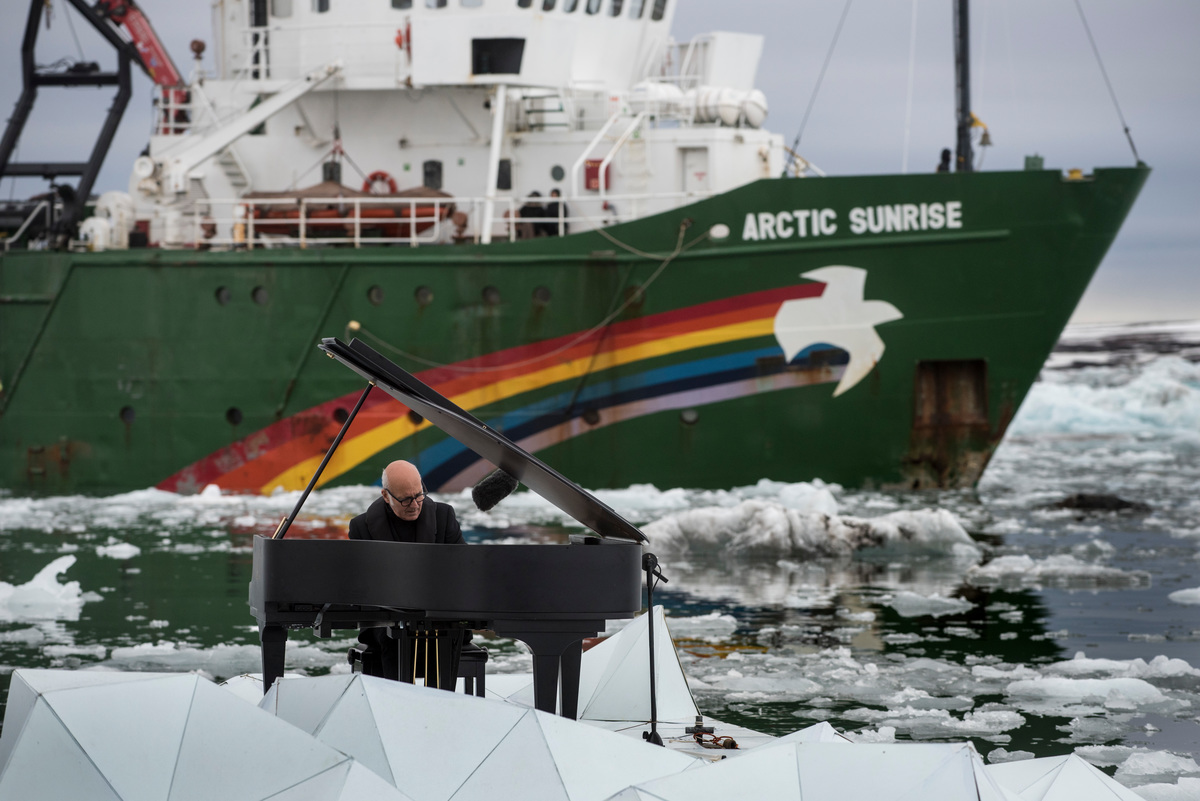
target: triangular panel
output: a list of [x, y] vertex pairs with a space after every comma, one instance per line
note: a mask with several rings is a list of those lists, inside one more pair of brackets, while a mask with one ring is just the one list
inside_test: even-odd
[[90, 801], [122, 801], [42, 699], [38, 699], [28, 716], [7, 768], [0, 775], [0, 799], [86, 799]]
[[203, 680], [193, 675], [160, 674], [154, 679], [136, 682], [98, 685], [56, 691], [43, 697], [109, 782], [125, 801], [160, 801], [168, 796], [179, 750], [197, 684]]
[[226, 801], [265, 798], [344, 761], [347, 757], [302, 731], [258, 708], [251, 706], [209, 682], [200, 680], [184, 737], [174, 783], [168, 801], [209, 801], [216, 798]]
[[455, 801], [491, 801], [503, 797], [538, 799], [538, 801], [570, 801], [532, 710], [528, 710], [524, 717], [496, 747], [451, 798]]

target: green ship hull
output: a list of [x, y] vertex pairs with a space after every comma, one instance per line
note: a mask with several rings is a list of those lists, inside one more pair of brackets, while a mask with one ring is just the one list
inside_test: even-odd
[[[321, 336], [359, 337], [583, 486], [730, 487], [770, 479], [905, 488], [972, 486], [982, 472], [1150, 173], [1143, 167], [1103, 169], [1075, 181], [1053, 171], [763, 180], [681, 209], [600, 231], [510, 243], [411, 248], [202, 251], [13, 252], [0, 257], [0, 486], [15, 493], [102, 493], [151, 487], [192, 493], [211, 483], [227, 490], [263, 492], [304, 487], [362, 389], [357, 378], [316, 351]], [[371, 397], [322, 479], [335, 484], [374, 483], [386, 461], [402, 457], [418, 462], [432, 491], [466, 487], [491, 468], [388, 397]]]

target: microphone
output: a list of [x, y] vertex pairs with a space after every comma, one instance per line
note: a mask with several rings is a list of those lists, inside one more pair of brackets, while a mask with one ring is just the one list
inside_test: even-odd
[[498, 467], [482, 479], [472, 488], [471, 495], [476, 506], [482, 511], [489, 511], [518, 487], [519, 480]]

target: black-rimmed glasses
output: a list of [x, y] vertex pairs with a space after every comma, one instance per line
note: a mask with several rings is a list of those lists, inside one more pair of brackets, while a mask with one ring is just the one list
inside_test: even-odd
[[428, 493], [424, 491], [405, 498], [400, 498], [394, 495], [390, 490], [385, 488], [384, 490], [389, 495], [404, 508], [409, 508], [413, 503], [421, 501], [426, 497]]

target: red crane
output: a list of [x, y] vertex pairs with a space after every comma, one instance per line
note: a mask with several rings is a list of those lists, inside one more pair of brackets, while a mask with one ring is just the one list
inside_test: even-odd
[[94, 8], [98, 14], [110, 20], [116, 25], [124, 27], [136, 49], [144, 69], [154, 82], [165, 89], [182, 87], [183, 79], [161, 42], [148, 19], [132, 0], [98, 0]]

